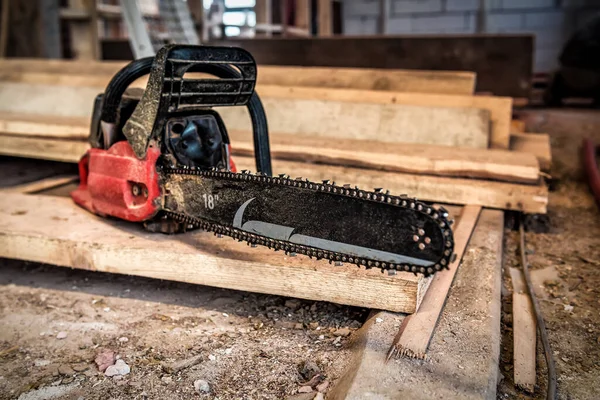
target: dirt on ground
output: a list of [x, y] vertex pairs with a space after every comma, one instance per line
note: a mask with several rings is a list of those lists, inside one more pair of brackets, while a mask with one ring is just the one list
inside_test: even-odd
[[[583, 137], [589, 137], [600, 145], [600, 112], [581, 110], [539, 110], [520, 113], [529, 132], [545, 132], [551, 135], [553, 159], [552, 181], [549, 205], [547, 233], [526, 232], [526, 249], [532, 280], [544, 317], [558, 375], [558, 399], [600, 399], [600, 213], [586, 183], [581, 164], [580, 148]], [[535, 392], [531, 394], [515, 388], [513, 379], [512, 302], [511, 296], [512, 290], [510, 279], [507, 272], [505, 276], [502, 304], [503, 310], [502, 327], [503, 337], [500, 370], [504, 378], [499, 387], [498, 398], [543, 399], [546, 395], [546, 366], [541, 345], [538, 339], [537, 380]], [[507, 228], [505, 236], [505, 272], [510, 267], [521, 267], [519, 248], [519, 233]]]
[[[350, 355], [345, 347], [350, 334], [362, 324], [367, 310], [331, 304], [240, 292], [179, 283], [85, 271], [0, 259], [0, 399], [178, 399], [182, 398], [231, 399], [282, 399], [302, 391], [310, 391], [303, 398], [314, 398], [318, 389], [325, 393], [345, 369]], [[122, 360], [131, 369], [129, 374], [106, 377], [95, 361], [99, 355]]]

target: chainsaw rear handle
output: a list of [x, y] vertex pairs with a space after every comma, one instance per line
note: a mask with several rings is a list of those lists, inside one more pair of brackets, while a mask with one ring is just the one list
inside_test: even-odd
[[[103, 96], [99, 118], [94, 118], [92, 122], [92, 134], [102, 134], [105, 150], [113, 144], [114, 131], [119, 115], [119, 107], [126, 89], [136, 80], [152, 72], [152, 68], [157, 66], [153, 57], [147, 57], [133, 61], [120, 70], [111, 80], [107, 86]], [[258, 171], [268, 175], [272, 175], [267, 121], [263, 105], [257, 93], [254, 90], [247, 101], [236, 99], [236, 104], [246, 104], [251, 118], [252, 125], [256, 167]], [[212, 63], [208, 61], [204, 63], [194, 63], [187, 68], [186, 72], [197, 72], [209, 74], [222, 79], [241, 79], [243, 74], [227, 63]], [[192, 57], [197, 49], [198, 52], [209, 50], [205, 47], [195, 46], [168, 46], [160, 52], [181, 51], [191, 52]], [[244, 51], [240, 49], [228, 48], [215, 48], [216, 52], [223, 51]], [[254, 61], [248, 53], [244, 52], [246, 56]], [[233, 105], [224, 103], [222, 105]]]

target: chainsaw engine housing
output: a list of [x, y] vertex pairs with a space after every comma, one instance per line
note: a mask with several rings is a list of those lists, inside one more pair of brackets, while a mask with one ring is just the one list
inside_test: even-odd
[[[226, 126], [214, 106], [247, 106], [251, 117], [257, 170], [270, 175], [271, 166], [266, 119], [260, 100], [254, 90], [256, 75], [256, 64], [249, 52], [236, 48], [171, 45], [161, 49], [155, 58], [147, 58], [133, 61], [115, 75], [104, 92], [97, 97], [94, 106], [89, 140], [92, 147], [79, 163], [81, 184], [71, 195], [79, 205], [97, 214], [139, 222], [163, 217], [159, 214], [165, 195], [160, 184], [162, 167], [178, 167], [204, 170], [217, 169], [235, 172], [235, 166], [230, 157], [230, 144]], [[149, 73], [148, 83], [145, 91], [128, 87], [131, 83]], [[213, 75], [217, 78], [189, 78], [194, 73]]]

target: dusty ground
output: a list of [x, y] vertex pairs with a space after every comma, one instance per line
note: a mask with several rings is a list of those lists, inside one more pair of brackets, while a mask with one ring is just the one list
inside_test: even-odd
[[[66, 399], [155, 399], [204, 398], [235, 399], [248, 398], [280, 399], [295, 393], [316, 372], [306, 371], [306, 363], [322, 375], [312, 383], [333, 382], [345, 368], [349, 354], [345, 345], [348, 332], [360, 326], [365, 311], [326, 303], [317, 303], [155, 280], [81, 271], [0, 259], [0, 395], [2, 399], [17, 398], [23, 393], [39, 388], [46, 393], [54, 388]], [[131, 367], [131, 373], [121, 378], [108, 378], [98, 371], [93, 359], [104, 349], [111, 349]], [[188, 359], [199, 354], [199, 363], [176, 373], [169, 373], [164, 370], [171, 362]], [[194, 381], [200, 379], [209, 382], [211, 392], [201, 396], [194, 390]], [[47, 398], [34, 391], [19, 398], [26, 399]], [[66, 339], [57, 339], [59, 332], [66, 332]]]
[[[552, 174], [555, 179], [555, 191], [550, 194], [549, 208], [550, 228], [548, 233], [527, 233], [526, 237], [533, 282], [539, 298], [545, 319], [558, 373], [559, 399], [600, 399], [600, 213], [584, 181], [579, 152], [582, 137], [589, 136], [600, 144], [600, 111], [528, 111], [523, 115], [529, 131], [546, 132], [551, 135], [554, 164]], [[545, 398], [546, 382], [544, 357], [539, 343], [538, 350], [538, 384], [532, 396], [514, 389], [512, 363], [512, 326], [510, 281], [507, 277], [503, 299], [503, 342], [501, 372], [505, 378], [499, 386], [498, 398]], [[518, 242], [518, 233], [506, 230], [505, 266], [520, 266]]]

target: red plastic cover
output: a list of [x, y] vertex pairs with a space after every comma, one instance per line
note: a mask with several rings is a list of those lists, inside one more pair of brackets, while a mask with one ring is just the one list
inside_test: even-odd
[[107, 150], [92, 148], [79, 161], [80, 185], [71, 195], [76, 203], [86, 209], [98, 215], [111, 216], [130, 221], [138, 222], [148, 220], [156, 214], [160, 207], [160, 198], [161, 194], [156, 167], [156, 163], [161, 151], [150, 147], [144, 160], [138, 159], [127, 141], [120, 141]]

